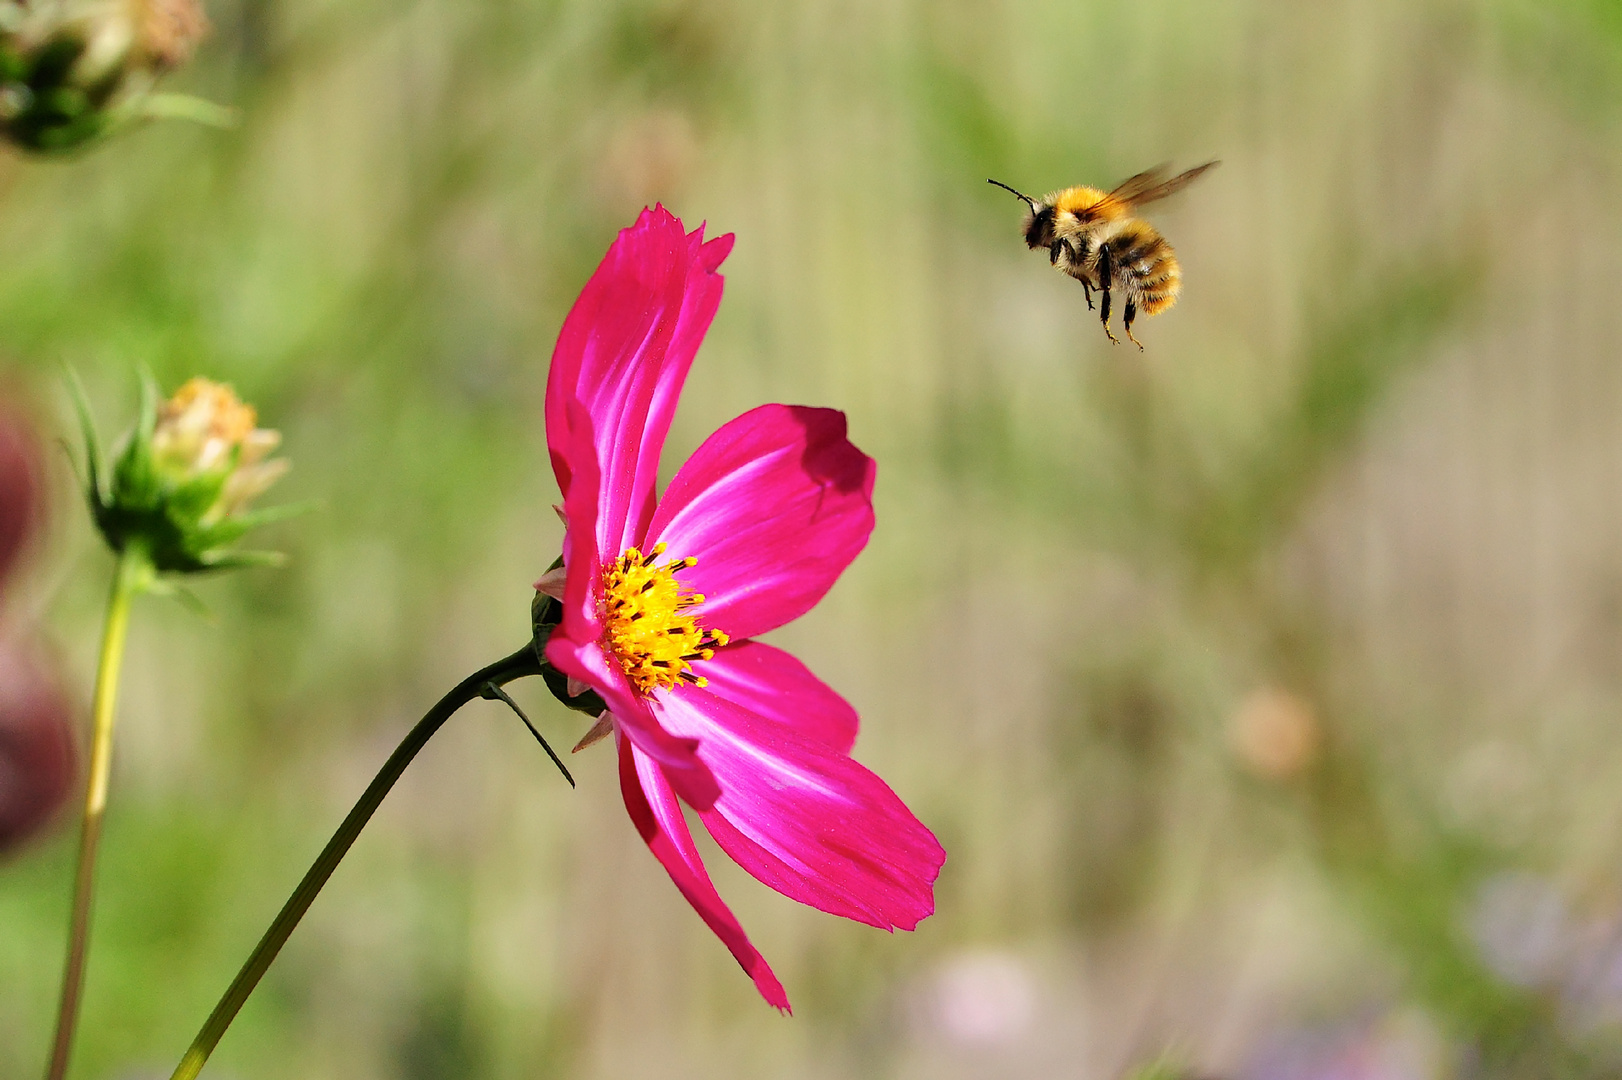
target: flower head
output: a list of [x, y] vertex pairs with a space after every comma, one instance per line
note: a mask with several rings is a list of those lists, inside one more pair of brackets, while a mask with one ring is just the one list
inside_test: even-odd
[[[30, 837], [48, 820], [68, 795], [74, 775], [74, 747], [67, 703], [59, 687], [35, 651], [9, 635], [0, 635], [0, 854]], [[40, 491], [37, 446], [26, 424], [7, 411], [0, 410], [0, 585], [10, 574], [29, 534], [39, 518]]]
[[34, 3], [0, 0], [0, 133], [27, 149], [48, 151], [70, 149], [97, 137], [137, 112], [158, 76], [186, 62], [209, 28], [199, 0], [46, 0]]
[[547, 437], [567, 527], [562, 566], [537, 585], [556, 599], [537, 605], [545, 658], [564, 678], [566, 700], [600, 716], [593, 733], [616, 735], [623, 797], [635, 826], [687, 899], [732, 952], [770, 1003], [788, 1009], [783, 988], [716, 892], [697, 853], [677, 798], [692, 807], [723, 851], [761, 881], [803, 903], [885, 929], [910, 929], [933, 911], [933, 883], [946, 856], [933, 836], [879, 778], [849, 757], [859, 721], [853, 708], [789, 654], [754, 638], [809, 611], [865, 545], [873, 525], [874, 462], [847, 440], [844, 414], [830, 409], [764, 405], [722, 426], [681, 466], [661, 499], [655, 489], [660, 452], [688, 369], [719, 304], [731, 235], [707, 241], [660, 207], [620, 234], [566, 319], [552, 360], [546, 402]]
[[255, 409], [241, 402], [229, 386], [194, 377], [160, 406], [149, 386], [145, 388], [141, 419], [112, 470], [110, 484], [103, 488], [97, 439], [81, 399], [89, 475], [87, 493], [98, 526], [113, 550], [123, 552], [131, 543], [142, 546], [155, 571], [189, 573], [276, 560], [271, 554], [224, 550], [252, 528], [285, 514], [282, 510], [250, 512], [248, 504], [288, 470], [287, 460], [268, 458], [281, 439], [276, 431], [258, 428]]
[[189, 380], [160, 409], [150, 445], [155, 469], [177, 487], [218, 475], [226, 477], [214, 503], [204, 511], [203, 520], [213, 522], [246, 509], [248, 503], [277, 480], [289, 468], [286, 459], [265, 460], [280, 444], [279, 432], [258, 427], [255, 408], [239, 401], [231, 387], [198, 377]]

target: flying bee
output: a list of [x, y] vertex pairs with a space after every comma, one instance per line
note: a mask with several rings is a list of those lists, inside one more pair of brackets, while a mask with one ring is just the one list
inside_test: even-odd
[[1100, 318], [1110, 341], [1119, 343], [1110, 328], [1112, 294], [1118, 290], [1124, 297], [1123, 325], [1128, 339], [1143, 349], [1131, 330], [1137, 314], [1154, 315], [1173, 306], [1181, 288], [1181, 269], [1172, 247], [1154, 227], [1133, 215], [1138, 208], [1175, 193], [1219, 163], [1213, 160], [1167, 179], [1169, 167], [1164, 165], [1139, 173], [1108, 192], [1085, 186], [1070, 187], [1036, 199], [994, 179], [988, 182], [1011, 192], [1030, 206], [1023, 223], [1024, 238], [1031, 250], [1047, 249], [1052, 265], [1081, 282], [1090, 311], [1093, 289], [1101, 292]]

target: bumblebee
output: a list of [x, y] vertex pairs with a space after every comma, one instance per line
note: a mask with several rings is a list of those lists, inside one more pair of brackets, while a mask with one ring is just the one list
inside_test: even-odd
[[1118, 291], [1124, 297], [1123, 324], [1128, 340], [1143, 348], [1131, 329], [1138, 314], [1154, 315], [1173, 306], [1181, 288], [1182, 272], [1172, 247], [1154, 227], [1133, 215], [1137, 208], [1176, 193], [1219, 163], [1213, 160], [1167, 179], [1167, 164], [1139, 173], [1108, 192], [1085, 186], [1070, 187], [1036, 199], [994, 179], [987, 182], [1011, 192], [1030, 206], [1023, 223], [1024, 239], [1032, 250], [1047, 249], [1052, 265], [1080, 281], [1090, 310], [1095, 288], [1101, 295], [1099, 310], [1104, 331], [1112, 342], [1119, 343], [1110, 328], [1112, 295]]

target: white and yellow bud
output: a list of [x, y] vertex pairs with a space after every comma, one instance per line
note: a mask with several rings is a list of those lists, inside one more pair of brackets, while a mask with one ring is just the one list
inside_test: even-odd
[[114, 549], [123, 552], [133, 543], [144, 550], [157, 571], [192, 572], [273, 560], [269, 555], [225, 550], [251, 528], [287, 514], [288, 510], [249, 511], [249, 504], [288, 470], [287, 459], [270, 457], [281, 441], [277, 431], [258, 427], [256, 410], [241, 401], [228, 385], [194, 377], [161, 405], [148, 383], [140, 423], [115, 463], [105, 488], [102, 482], [94, 431], [86, 411], [83, 416], [89, 464], [89, 495], [100, 530]]
[[229, 470], [216, 503], [202, 516], [205, 523], [238, 513], [286, 472], [289, 464], [285, 459], [266, 460], [281, 442], [278, 431], [257, 427], [256, 409], [240, 401], [230, 386], [198, 377], [187, 382], [160, 408], [151, 439], [153, 463], [158, 472], [178, 485], [223, 469]]
[[158, 76], [185, 63], [210, 28], [199, 0], [0, 0], [0, 133], [28, 149], [48, 151], [68, 149], [87, 141], [140, 113]]

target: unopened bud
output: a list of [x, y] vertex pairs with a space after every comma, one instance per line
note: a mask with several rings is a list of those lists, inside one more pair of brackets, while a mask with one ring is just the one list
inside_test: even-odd
[[151, 440], [153, 463], [158, 473], [177, 488], [220, 473], [225, 477], [216, 502], [203, 513], [201, 520], [208, 524], [246, 510], [249, 502], [270, 487], [290, 467], [285, 459], [266, 460], [281, 442], [278, 431], [258, 428], [255, 408], [241, 402], [229, 386], [194, 377], [161, 407]]
[[255, 526], [285, 515], [285, 510], [250, 511], [249, 504], [288, 470], [287, 460], [268, 457], [279, 444], [278, 432], [258, 427], [255, 410], [239, 400], [229, 386], [195, 377], [159, 407], [148, 387], [141, 421], [115, 465], [108, 485], [103, 488], [95, 435], [86, 411], [83, 415], [89, 470], [88, 495], [99, 527], [113, 550], [123, 552], [133, 544], [141, 548], [156, 571], [186, 573], [275, 560], [275, 555], [224, 550]]
[[186, 62], [209, 28], [199, 0], [0, 0], [0, 133], [26, 148], [45, 151], [68, 149], [92, 139], [139, 111], [138, 106], [160, 75]]

